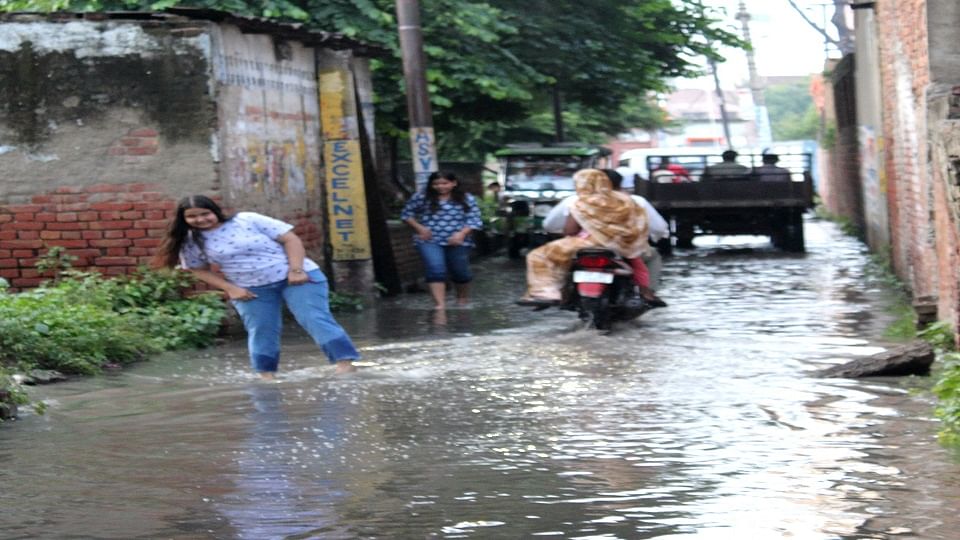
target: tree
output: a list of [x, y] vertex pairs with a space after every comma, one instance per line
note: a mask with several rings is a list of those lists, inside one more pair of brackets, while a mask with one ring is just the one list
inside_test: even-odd
[[774, 139], [779, 141], [805, 139], [816, 139], [820, 123], [819, 116], [809, 91], [809, 81], [796, 83], [773, 85], [766, 88], [765, 93], [765, 98]]
[[[832, 37], [828, 32], [826, 28], [814, 22], [801, 7], [797, 4], [795, 0], [787, 0], [794, 9], [804, 20], [809, 25], [822, 35], [827, 42], [833, 45], [845, 56], [854, 52], [855, 47], [854, 40], [854, 31], [849, 26], [847, 22], [846, 11], [849, 7], [848, 0], [833, 0], [834, 10], [831, 21], [837, 32], [837, 38]], [[821, 6], [824, 4], [816, 4]]]
[[[564, 116], [574, 136], [598, 140], [629, 127], [624, 121], [638, 115], [654, 125], [662, 119], [641, 96], [664, 88], [666, 78], [697, 75], [700, 68], [689, 59], [707, 55], [723, 61], [714, 51], [714, 44], [743, 46], [735, 34], [715, 26], [714, 11], [697, 0], [447, 0], [421, 0], [428, 83], [441, 157], [480, 160], [484, 153], [507, 142], [552, 140], [553, 126], [549, 119], [555, 91], [562, 97]], [[309, 27], [336, 32], [386, 48], [390, 54], [373, 62], [379, 133], [394, 137], [406, 137], [406, 106], [393, 0], [4, 0], [0, 0], [0, 10], [157, 10], [175, 5], [211, 8], [247, 15], [301, 21]]]

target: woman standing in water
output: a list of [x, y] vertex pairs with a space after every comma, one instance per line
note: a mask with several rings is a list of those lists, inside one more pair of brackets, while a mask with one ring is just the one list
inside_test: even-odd
[[426, 280], [436, 309], [444, 309], [446, 304], [446, 283], [449, 278], [454, 283], [458, 305], [466, 305], [469, 301], [469, 284], [473, 278], [469, 264], [470, 250], [474, 244], [469, 233], [482, 228], [480, 209], [474, 196], [463, 191], [456, 176], [450, 172], [435, 172], [430, 175], [425, 191], [417, 193], [408, 201], [401, 214], [401, 219], [415, 230], [414, 243], [419, 252], [425, 268]]
[[156, 265], [171, 268], [179, 266], [189, 271], [200, 280], [223, 291], [239, 314], [248, 334], [248, 346], [252, 368], [264, 379], [273, 379], [279, 364], [283, 304], [287, 306], [298, 322], [322, 349], [338, 374], [354, 371], [353, 361], [359, 358], [359, 354], [348, 335], [332, 316], [329, 309], [327, 279], [315, 262], [306, 257], [303, 245], [290, 224], [254, 212], [241, 212], [228, 218], [214, 201], [202, 194], [181, 199], [156, 259]]

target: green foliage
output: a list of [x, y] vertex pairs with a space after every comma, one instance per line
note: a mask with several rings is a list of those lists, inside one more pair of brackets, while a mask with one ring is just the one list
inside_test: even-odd
[[939, 437], [942, 443], [953, 446], [960, 446], [960, 353], [953, 352], [942, 355], [941, 360], [943, 366], [937, 383], [932, 390], [939, 399], [939, 403], [936, 409], [936, 414], [943, 424]]
[[923, 329], [916, 333], [918, 337], [928, 342], [936, 351], [951, 351], [955, 349], [955, 337], [951, 325], [944, 321], [938, 321], [927, 326]]
[[830, 122], [825, 128], [820, 143], [820, 147], [827, 150], [833, 150], [837, 141], [837, 129], [834, 122]]
[[363, 309], [363, 298], [359, 295], [344, 293], [340, 293], [331, 291], [329, 297], [329, 305], [331, 312], [360, 311]]
[[97, 274], [65, 270], [59, 280], [20, 294], [0, 293], [0, 364], [23, 371], [35, 368], [51, 369], [73, 374], [95, 374], [107, 363], [128, 363], [163, 350], [207, 345], [212, 341], [225, 314], [225, 307], [218, 293], [204, 293], [187, 299], [181, 296], [182, 291], [193, 283], [187, 274], [171, 271], [140, 271], [134, 276], [107, 279]]
[[782, 141], [789, 140], [816, 139], [820, 128], [820, 117], [809, 91], [809, 80], [801, 82], [774, 85], [767, 88], [764, 92], [765, 101], [768, 109], [774, 139]]
[[39, 258], [35, 266], [41, 274], [47, 274], [52, 272], [54, 275], [54, 279], [58, 279], [62, 273], [71, 269], [73, 263], [78, 257], [68, 254], [66, 248], [56, 246], [48, 249], [46, 253]]
[[899, 303], [892, 310], [896, 317], [895, 321], [885, 329], [884, 336], [885, 338], [897, 341], [909, 341], [917, 337], [916, 322], [916, 317], [912, 308], [907, 303]]
[[[652, 127], [663, 121], [662, 113], [643, 98], [652, 90], [664, 90], [666, 79], [699, 74], [695, 59], [708, 55], [719, 61], [717, 45], [744, 46], [733, 29], [718, 28], [719, 11], [696, 0], [592, 0], [588, 2], [573, 0], [425, 0], [420, 4], [429, 90], [440, 155], [446, 160], [463, 159], [477, 161], [486, 153], [509, 142], [553, 140], [552, 96], [555, 89], [560, 93], [569, 140], [598, 141], [627, 127]], [[302, 22], [308, 28], [337, 32], [384, 48], [389, 54], [372, 62], [377, 100], [377, 128], [383, 135], [406, 137], [407, 113], [394, 0], [0, 0], [0, 11], [26, 10], [45, 11], [157, 10], [176, 5], [218, 9], [240, 14]]]
[[849, 236], [863, 240], [863, 233], [859, 226], [850, 218], [831, 213], [826, 207], [818, 203], [815, 212], [818, 217], [837, 223], [843, 233]]

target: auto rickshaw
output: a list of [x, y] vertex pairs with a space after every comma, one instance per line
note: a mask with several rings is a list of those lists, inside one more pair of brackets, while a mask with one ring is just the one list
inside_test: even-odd
[[609, 167], [608, 159], [611, 149], [601, 146], [579, 143], [556, 143], [547, 145], [533, 144], [511, 144], [493, 154], [498, 158], [499, 169], [498, 180], [503, 189], [500, 195], [500, 215], [505, 218], [508, 255], [512, 258], [520, 258], [523, 249], [532, 249], [552, 239], [552, 235], [542, 229], [543, 219], [558, 202], [575, 193], [573, 175], [580, 169]]

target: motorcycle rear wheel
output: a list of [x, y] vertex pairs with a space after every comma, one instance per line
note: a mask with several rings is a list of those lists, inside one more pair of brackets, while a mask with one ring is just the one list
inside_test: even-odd
[[602, 331], [609, 331], [612, 325], [611, 316], [607, 297], [601, 297], [599, 298], [581, 298], [581, 314], [587, 322], [587, 327], [596, 329]]

